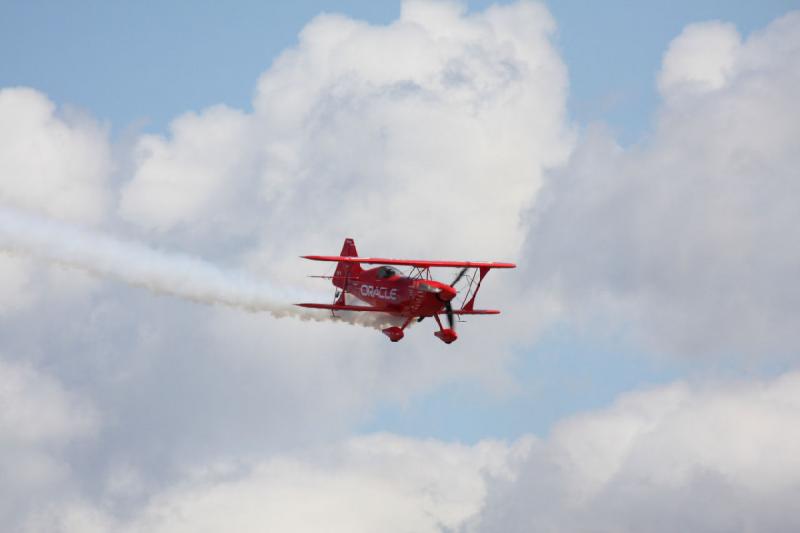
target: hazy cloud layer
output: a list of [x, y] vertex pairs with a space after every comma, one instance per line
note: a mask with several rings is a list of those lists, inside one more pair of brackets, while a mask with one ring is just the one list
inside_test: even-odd
[[0, 474], [0, 524], [9, 529], [22, 517], [37, 510], [40, 502], [69, 490], [70, 467], [63, 449], [73, 441], [92, 436], [99, 423], [97, 411], [86, 400], [68, 392], [53, 378], [38, 371], [28, 364], [13, 364], [0, 359]]
[[[125, 519], [100, 503], [74, 499], [53, 502], [27, 517], [32, 527], [52, 531], [213, 531], [229, 526], [241, 531], [261, 531], [264, 527], [313, 532], [321, 527], [335, 531], [369, 531], [380, 528], [392, 531], [673, 531], [677, 526], [688, 531], [791, 531], [800, 526], [795, 504], [800, 485], [800, 463], [795, 452], [800, 441], [800, 374], [793, 372], [769, 381], [721, 382], [703, 385], [681, 382], [622, 395], [609, 407], [572, 416], [558, 423], [544, 441], [528, 436], [509, 446], [491, 440], [468, 446], [382, 435], [355, 438], [321, 448], [275, 456], [259, 462], [235, 459], [197, 466], [173, 486], [151, 493], [147, 504]], [[132, 473], [118, 472], [117, 486], [130, 488]]]
[[182, 483], [154, 496], [141, 513], [127, 521], [119, 521], [99, 508], [75, 500], [64, 506], [53, 505], [32, 517], [29, 523], [32, 529], [69, 532], [103, 531], [172, 533], [216, 531], [230, 529], [243, 532], [271, 530], [298, 531], [366, 532], [375, 530], [432, 532], [456, 529], [475, 516], [485, 498], [487, 479], [511, 479], [509, 466], [524, 455], [529, 442], [523, 441], [514, 446], [487, 441], [471, 447], [430, 441], [419, 441], [388, 435], [375, 435], [347, 440], [321, 451], [276, 457], [259, 463], [221, 462], [198, 469]]

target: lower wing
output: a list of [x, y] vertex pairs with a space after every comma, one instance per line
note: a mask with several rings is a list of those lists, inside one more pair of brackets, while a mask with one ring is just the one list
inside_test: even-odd
[[[396, 313], [397, 311], [392, 309], [366, 306], [328, 304], [316, 303], [298, 303], [293, 305], [307, 308], [331, 310], [354, 311], [389, 313]], [[491, 315], [500, 314], [500, 310], [482, 309], [460, 309], [452, 311], [454, 315]], [[436, 314], [444, 314], [443, 310]]]
[[376, 312], [389, 313], [393, 311], [383, 308], [364, 306], [344, 305], [313, 303], [299, 303], [294, 305], [307, 308], [332, 310], [353, 311]]

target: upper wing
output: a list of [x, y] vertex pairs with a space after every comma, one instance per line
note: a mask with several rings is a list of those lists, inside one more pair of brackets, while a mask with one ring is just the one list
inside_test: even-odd
[[494, 262], [449, 261], [414, 260], [383, 258], [359, 257], [306, 255], [301, 257], [312, 260], [321, 261], [372, 264], [409, 266], [425, 268], [436, 267], [457, 267], [480, 268], [492, 269], [493, 268], [513, 268], [517, 267], [514, 263]]

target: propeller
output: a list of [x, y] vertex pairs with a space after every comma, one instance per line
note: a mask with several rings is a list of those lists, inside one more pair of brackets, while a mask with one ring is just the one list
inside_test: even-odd
[[454, 280], [450, 285], [450, 287], [453, 287], [459, 282], [469, 269], [468, 267], [464, 267], [459, 273]]
[[449, 329], [454, 329], [454, 315], [450, 300], [445, 303], [445, 308], [448, 324]]
[[[449, 329], [455, 329], [455, 324], [454, 315], [451, 303], [449, 300], [445, 304], [445, 310], [447, 318]], [[450, 287], [454, 287], [463, 277], [469, 269], [468, 267], [463, 267], [450, 285]]]

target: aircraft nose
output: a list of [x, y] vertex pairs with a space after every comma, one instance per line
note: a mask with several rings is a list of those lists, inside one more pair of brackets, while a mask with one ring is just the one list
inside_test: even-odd
[[443, 302], [451, 301], [456, 296], [457, 292], [454, 288], [441, 282], [428, 280], [422, 282], [417, 285], [417, 288], [424, 291], [434, 293], [439, 300]]
[[443, 284], [442, 283], [440, 287], [441, 291], [438, 295], [441, 300], [446, 301], [451, 301], [457, 295], [457, 291], [451, 286]]

